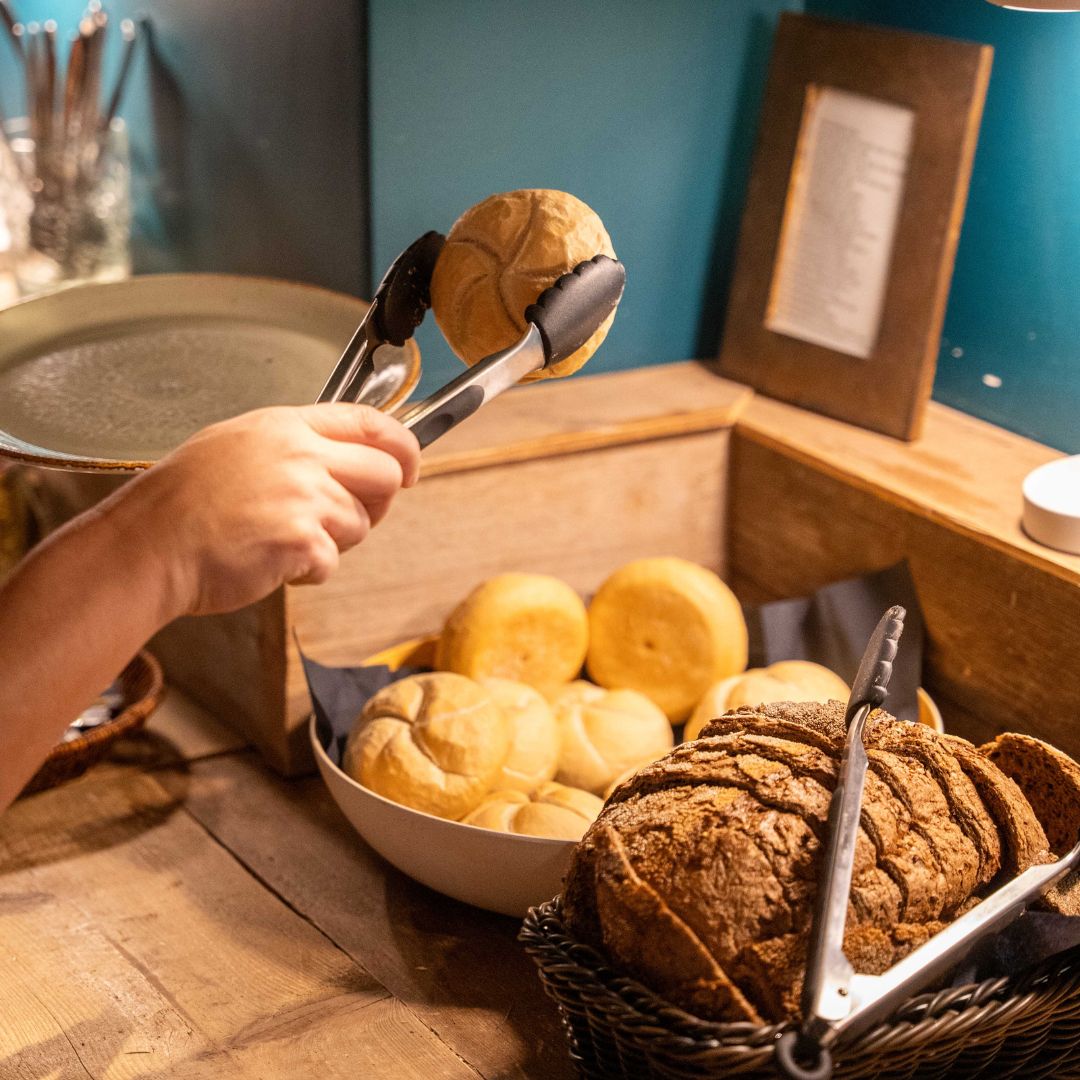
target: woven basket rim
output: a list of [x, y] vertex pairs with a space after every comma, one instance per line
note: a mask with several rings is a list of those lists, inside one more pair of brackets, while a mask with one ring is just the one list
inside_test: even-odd
[[[518, 938], [540, 969], [545, 981], [576, 980], [575, 990], [588, 996], [589, 1002], [619, 1015], [618, 1022], [634, 1029], [635, 1035], [666, 1054], [691, 1062], [694, 1057], [717, 1049], [770, 1055], [776, 1039], [791, 1024], [758, 1025], [746, 1022], [721, 1022], [704, 1020], [666, 1001], [643, 984], [612, 970], [603, 956], [591, 946], [575, 939], [562, 920], [561, 897], [529, 909]], [[972, 1033], [990, 1026], [996, 1015], [1038, 1005], [1039, 995], [1055, 993], [1055, 983], [1069, 974], [1080, 981], [1080, 944], [1054, 955], [1020, 974], [915, 995], [897, 1009], [891, 1018], [854, 1039], [840, 1042], [838, 1049], [849, 1055], [878, 1052], [887, 1046], [892, 1053], [930, 1046], [942, 1020], [971, 1027]]]

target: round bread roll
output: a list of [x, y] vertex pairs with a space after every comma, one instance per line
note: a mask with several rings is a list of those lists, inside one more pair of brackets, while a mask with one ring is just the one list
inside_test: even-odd
[[524, 683], [498, 678], [484, 678], [479, 682], [505, 714], [511, 725], [511, 745], [509, 753], [493, 785], [496, 791], [504, 792], [508, 790], [531, 793], [553, 778], [557, 767], [560, 743], [558, 727], [550, 704], [536, 689]]
[[756, 668], [717, 682], [707, 690], [696, 707], [684, 731], [684, 741], [696, 739], [705, 725], [712, 719], [744, 706], [755, 706], [780, 702], [827, 702], [831, 700], [847, 701], [850, 689], [842, 678], [822, 665], [802, 659], [777, 662], [765, 668]]
[[517, 790], [497, 791], [486, 797], [481, 804], [464, 819], [465, 823], [485, 828], [518, 834], [578, 841], [603, 808], [602, 800], [588, 792], [553, 782], [544, 783], [532, 796]]
[[588, 645], [588, 619], [584, 603], [568, 584], [552, 576], [509, 572], [489, 580], [473, 590], [451, 614], [442, 631], [436, 651], [436, 667], [475, 678], [496, 677], [522, 682], [542, 690], [553, 684], [565, 683], [579, 675]]
[[559, 782], [598, 794], [602, 793], [615, 778], [632, 768], [655, 760], [672, 748], [674, 742], [672, 729], [662, 711], [644, 695], [629, 689], [606, 690], [584, 680], [578, 680], [565, 687], [554, 697], [554, 713], [560, 729], [561, 747], [556, 778]]
[[[431, 284], [432, 309], [440, 329], [456, 354], [470, 366], [517, 341], [527, 328], [524, 312], [556, 279], [597, 254], [615, 257], [611, 241], [600, 218], [583, 201], [557, 190], [529, 189], [493, 195], [465, 212], [453, 225], [437, 262]], [[579, 369], [603, 342], [614, 317], [613, 312], [581, 348], [552, 366], [525, 377], [523, 382], [568, 375]]]
[[347, 741], [342, 761], [342, 770], [370, 790], [405, 805], [443, 818], [459, 819], [473, 809], [491, 789], [507, 757], [511, 744], [511, 724], [488, 692], [471, 680], [453, 673], [435, 672], [406, 677], [385, 687], [369, 699]]
[[589, 608], [589, 643], [587, 666], [590, 677], [602, 687], [637, 689], [659, 705], [673, 724], [683, 721], [712, 683], [745, 670], [747, 659], [747, 630], [741, 608], [733, 593], [713, 571], [674, 556], [640, 559], [621, 567], [600, 586]]

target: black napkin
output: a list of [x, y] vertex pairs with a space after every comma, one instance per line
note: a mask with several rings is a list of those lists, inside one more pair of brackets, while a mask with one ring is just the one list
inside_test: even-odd
[[750, 667], [765, 666], [779, 660], [798, 659], [815, 661], [838, 673], [849, 685], [854, 681], [865, 647], [885, 610], [898, 603], [908, 610], [889, 686], [886, 708], [901, 720], [918, 721], [917, 691], [921, 681], [924, 623], [914, 583], [905, 561], [886, 569], [824, 586], [809, 597], [782, 600], [744, 609], [750, 637]]

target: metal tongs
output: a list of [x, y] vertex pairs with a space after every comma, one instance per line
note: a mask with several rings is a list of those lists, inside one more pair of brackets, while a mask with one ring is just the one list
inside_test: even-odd
[[402, 347], [423, 320], [430, 303], [430, 281], [436, 262], [445, 242], [445, 236], [431, 230], [416, 240], [398, 256], [384, 276], [365, 315], [318, 397], [316, 402], [357, 401], [379, 371], [379, 349], [385, 345]]
[[[598, 254], [561, 277], [524, 310], [527, 331], [515, 344], [478, 362], [432, 395], [400, 413], [398, 417], [424, 447], [468, 417], [489, 400], [518, 383], [525, 376], [564, 359], [585, 344], [620, 302], [625, 283], [625, 269], [619, 261]], [[446, 238], [431, 231], [412, 244], [395, 261], [381, 283], [370, 308], [331, 375], [317, 401], [356, 401], [378, 369], [378, 350], [382, 344], [403, 345], [423, 319], [430, 302], [430, 279]]]
[[810, 935], [806, 976], [801, 999], [802, 1026], [779, 1037], [774, 1055], [779, 1073], [793, 1080], [825, 1080], [833, 1074], [831, 1048], [842, 1038], [851, 1038], [889, 1017], [908, 998], [953, 968], [979, 940], [1002, 929], [1021, 915], [1029, 904], [1080, 864], [1080, 843], [1058, 861], [1029, 868], [879, 976], [857, 974], [843, 952], [843, 938], [852, 877], [867, 759], [862, 740], [864, 724], [871, 710], [884, 702], [905, 614], [903, 607], [889, 608], [879, 623], [864, 653], [845, 713], [846, 735], [838, 782], [829, 805], [827, 848]]

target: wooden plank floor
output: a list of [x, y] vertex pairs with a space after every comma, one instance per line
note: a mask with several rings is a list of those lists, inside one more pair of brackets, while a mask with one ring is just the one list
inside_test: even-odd
[[316, 778], [283, 782], [267, 770], [253, 752], [174, 691], [147, 728], [80, 780], [20, 801], [0, 818], [0, 1077], [34, 1080], [215, 1076], [228, 1078], [363, 1077], [397, 1078], [568, 1077], [573, 1074], [557, 1019], [516, 939], [517, 921], [477, 911], [435, 894], [394, 871], [360, 841]]

